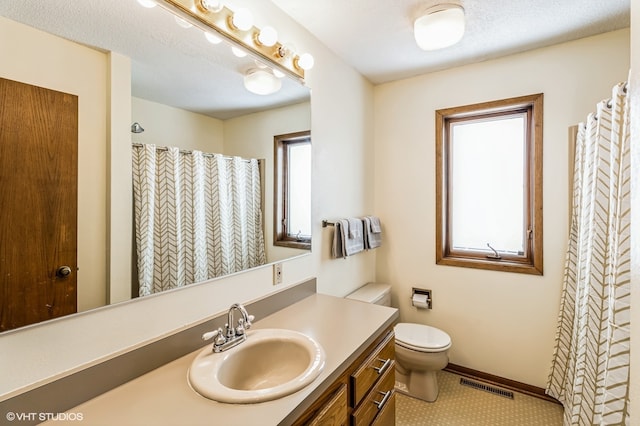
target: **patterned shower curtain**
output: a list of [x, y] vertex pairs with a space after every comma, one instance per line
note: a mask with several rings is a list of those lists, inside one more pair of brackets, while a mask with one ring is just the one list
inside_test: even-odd
[[139, 295], [143, 296], [179, 287], [265, 264], [264, 238], [262, 228], [261, 191], [259, 165], [256, 159], [229, 158], [219, 154], [204, 154], [198, 151], [182, 152], [176, 147], [157, 149], [155, 145], [145, 144], [133, 146], [133, 176], [135, 232], [139, 287]]
[[577, 141], [574, 172], [572, 219], [553, 363], [546, 392], [564, 404], [564, 425], [629, 425], [630, 319], [630, 168], [629, 105], [625, 83], [614, 87], [611, 100], [597, 104], [597, 112], [589, 115], [586, 123], [580, 123]]

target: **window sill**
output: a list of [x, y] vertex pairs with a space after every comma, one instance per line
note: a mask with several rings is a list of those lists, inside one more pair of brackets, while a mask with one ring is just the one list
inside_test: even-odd
[[293, 241], [283, 240], [281, 241], [275, 241], [274, 244], [275, 246], [284, 247], [295, 248], [300, 249], [311, 250], [311, 242], [309, 241]]
[[535, 275], [543, 275], [542, 265], [535, 265], [505, 260], [496, 260], [472, 258], [453, 257], [451, 256], [437, 259], [436, 264], [440, 265], [472, 268], [508, 272], [521, 273]]

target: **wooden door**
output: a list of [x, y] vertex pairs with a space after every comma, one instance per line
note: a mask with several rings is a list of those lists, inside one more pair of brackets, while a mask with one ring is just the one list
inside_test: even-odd
[[76, 276], [77, 266], [77, 156], [78, 130], [78, 100], [76, 96], [0, 78], [0, 332], [77, 312]]

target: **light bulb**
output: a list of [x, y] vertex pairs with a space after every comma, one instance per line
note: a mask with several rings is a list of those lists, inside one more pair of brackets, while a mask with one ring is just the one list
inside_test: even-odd
[[270, 47], [276, 44], [278, 36], [277, 31], [273, 27], [267, 26], [260, 30], [257, 38], [260, 44], [265, 46]]
[[223, 9], [223, 5], [222, 2], [215, 0], [201, 0], [201, 4], [204, 9], [210, 12], [216, 13], [221, 11]]
[[246, 57], [247, 56], [247, 52], [241, 49], [234, 46], [232, 46], [231, 49], [234, 55], [240, 58]]
[[222, 39], [216, 35], [210, 32], [205, 32], [204, 34], [206, 39], [211, 43], [214, 44], [218, 44], [222, 42]]
[[140, 5], [146, 8], [152, 8], [158, 5], [157, 4], [154, 0], [137, 0]]
[[304, 53], [297, 58], [297, 65], [304, 70], [310, 70], [314, 65], [314, 59], [312, 55], [308, 53]]
[[246, 8], [240, 8], [233, 13], [232, 22], [233, 26], [242, 31], [246, 31], [252, 28], [253, 24], [253, 16], [250, 10]]

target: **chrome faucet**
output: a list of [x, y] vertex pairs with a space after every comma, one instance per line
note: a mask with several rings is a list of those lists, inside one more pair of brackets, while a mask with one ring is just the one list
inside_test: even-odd
[[[253, 315], [249, 315], [243, 305], [235, 302], [229, 309], [227, 316], [227, 322], [225, 325], [225, 329], [219, 328], [215, 331], [210, 332], [203, 334], [202, 339], [207, 340], [214, 339], [213, 350], [216, 353], [224, 351], [236, 346], [246, 340], [246, 330], [250, 328], [255, 317]], [[234, 320], [233, 311], [238, 310], [242, 316], [238, 321], [237, 327], [234, 327]]]
[[[234, 303], [230, 308], [227, 315], [226, 334], [226, 338], [232, 338], [236, 336], [241, 336], [245, 334], [246, 329], [249, 329], [254, 318], [254, 315], [249, 315], [245, 308], [242, 304]], [[238, 321], [238, 325], [234, 330], [233, 325], [234, 319], [233, 315], [233, 311], [237, 309], [241, 313], [242, 317]]]

